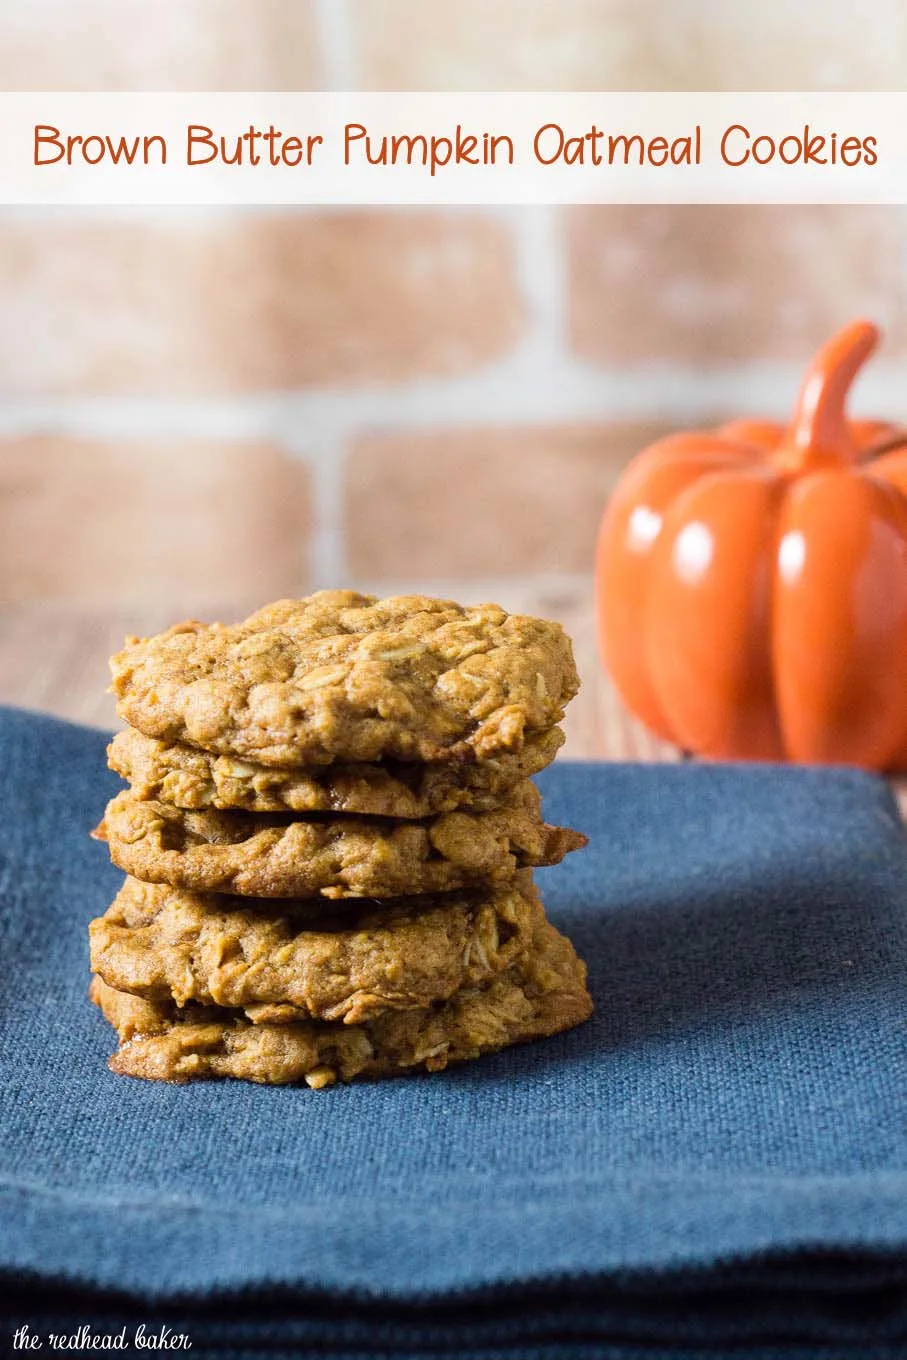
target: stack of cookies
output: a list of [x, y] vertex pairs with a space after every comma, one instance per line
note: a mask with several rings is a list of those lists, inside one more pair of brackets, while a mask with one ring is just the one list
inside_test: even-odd
[[344, 590], [271, 604], [236, 626], [184, 623], [149, 639], [131, 639], [111, 663], [120, 716], [129, 724], [109, 746], [109, 764], [131, 784], [109, 804], [97, 836], [107, 840], [112, 860], [129, 875], [110, 909], [91, 925], [92, 995], [121, 1041], [111, 1065], [118, 1073], [174, 1081], [223, 1076], [323, 1087], [338, 1080], [429, 1070], [574, 1026], [590, 1014], [584, 965], [546, 918], [530, 873], [586, 843], [581, 834], [544, 823], [532, 775], [551, 762], [564, 738], [557, 724], [578, 686], [569, 640], [559, 626], [487, 605], [471, 608], [423, 597], [375, 598]]

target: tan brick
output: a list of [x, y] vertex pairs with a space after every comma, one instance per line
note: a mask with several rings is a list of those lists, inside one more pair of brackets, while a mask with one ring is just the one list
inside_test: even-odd
[[346, 492], [350, 563], [356, 580], [386, 578], [431, 580], [454, 577], [473, 578], [509, 573], [584, 572], [590, 569], [598, 521], [615, 478], [631, 456], [667, 429], [654, 423], [619, 423], [610, 425], [511, 429], [484, 429], [375, 436], [358, 441], [350, 461]]
[[48, 392], [210, 394], [454, 373], [474, 368], [509, 349], [521, 329], [522, 309], [515, 283], [510, 239], [506, 224], [476, 213], [423, 213], [410, 210], [312, 214], [175, 214], [154, 220], [21, 219], [9, 214], [0, 223], [0, 390], [21, 394]]
[[826, 0], [819, 15], [812, 5], [792, 5], [789, 0], [762, 0], [758, 6], [711, 0], [567, 0], [497, 0], [457, 0], [457, 4], [429, 5], [423, 0], [350, 0], [359, 44], [359, 75], [363, 88], [439, 90], [698, 90], [905, 89], [907, 13], [899, 0], [878, 0], [868, 24], [865, 12], [847, 0]]
[[569, 221], [570, 331], [573, 348], [580, 357], [612, 366], [663, 360], [694, 364], [749, 359], [790, 359], [805, 362], [812, 349], [841, 325], [863, 314], [886, 327], [885, 355], [891, 357], [907, 350], [907, 316], [903, 262], [904, 210], [858, 206], [777, 207], [727, 206], [611, 206], [571, 210]]
[[133, 90], [275, 90], [321, 88], [322, 81], [311, 0], [191, 0], [152, 0], [78, 0], [30, 0], [0, 8], [0, 87], [6, 90], [128, 91]]
[[305, 589], [309, 514], [306, 469], [270, 447], [251, 444], [149, 440], [125, 442], [69, 441], [55, 437], [0, 441], [0, 579], [6, 601], [49, 600], [116, 607], [151, 604], [165, 609], [174, 617], [232, 600], [252, 604]]

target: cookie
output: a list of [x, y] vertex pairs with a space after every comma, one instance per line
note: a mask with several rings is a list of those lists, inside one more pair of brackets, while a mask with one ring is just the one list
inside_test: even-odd
[[111, 859], [119, 868], [142, 880], [200, 891], [268, 897], [390, 897], [451, 891], [508, 880], [522, 867], [559, 863], [566, 853], [587, 843], [585, 837], [571, 830], [547, 825], [541, 818], [539, 791], [528, 780], [513, 790], [508, 803], [491, 813], [450, 812], [422, 822], [402, 822], [337, 815], [300, 819], [291, 814], [251, 814], [211, 810], [185, 811], [158, 800], [142, 800], [125, 790], [109, 803], [96, 837], [107, 840]]
[[223, 1007], [272, 1006], [293, 1017], [360, 1023], [387, 1011], [427, 1007], [466, 986], [474, 986], [505, 970], [528, 948], [541, 906], [528, 872], [486, 894], [453, 894], [432, 898], [410, 898], [378, 904], [373, 901], [313, 912], [311, 905], [198, 894], [128, 878], [108, 911], [89, 926], [91, 967], [110, 987], [158, 1001], [193, 1002]]
[[507, 1046], [550, 1035], [579, 1024], [591, 1014], [592, 1004], [585, 985], [585, 968], [568, 942], [542, 917], [536, 929], [532, 950], [510, 969], [482, 987], [465, 987], [449, 1000], [427, 1010], [392, 1011], [364, 1024], [259, 1021], [242, 1012], [150, 1002], [113, 989], [96, 976], [89, 993], [118, 1033], [121, 1043], [109, 1063], [114, 1072], [149, 1079], [183, 1082], [198, 1078], [235, 1077], [272, 1085], [303, 1081], [315, 1089], [355, 1078], [399, 1075], [419, 1068], [434, 1072]]
[[158, 799], [191, 811], [207, 808], [261, 812], [338, 812], [406, 819], [422, 818], [461, 808], [490, 812], [515, 785], [549, 765], [565, 739], [558, 727], [527, 735], [522, 750], [471, 764], [460, 762], [405, 762], [338, 764], [307, 769], [287, 769], [258, 765], [229, 756], [219, 756], [179, 743], [166, 743], [129, 728], [117, 733], [107, 750], [109, 766], [129, 781], [137, 798]]
[[569, 640], [559, 624], [508, 613], [494, 604], [469, 607], [416, 595], [379, 599], [349, 591], [324, 591], [302, 599], [277, 601], [234, 626], [186, 622], [148, 639], [133, 639], [110, 661], [119, 716], [146, 735], [269, 766], [295, 767], [336, 762], [483, 760], [523, 749], [527, 733], [544, 731], [558, 723], [579, 685]]

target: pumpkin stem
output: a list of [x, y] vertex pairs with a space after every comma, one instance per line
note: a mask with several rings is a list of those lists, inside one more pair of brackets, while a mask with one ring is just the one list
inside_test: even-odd
[[858, 372], [878, 343], [880, 332], [874, 324], [866, 321], [855, 321], [841, 330], [821, 347], [814, 357], [801, 388], [793, 420], [779, 450], [782, 462], [797, 468], [854, 461], [858, 454], [844, 413], [848, 392]]

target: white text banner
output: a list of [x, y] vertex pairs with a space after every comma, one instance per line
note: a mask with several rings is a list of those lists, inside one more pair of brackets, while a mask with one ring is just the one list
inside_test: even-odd
[[249, 204], [843, 203], [907, 204], [907, 94], [841, 93], [272, 93], [44, 93], [0, 93], [0, 202], [8, 205]]

